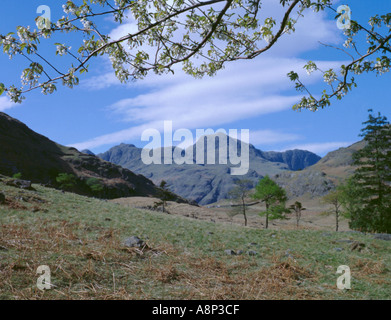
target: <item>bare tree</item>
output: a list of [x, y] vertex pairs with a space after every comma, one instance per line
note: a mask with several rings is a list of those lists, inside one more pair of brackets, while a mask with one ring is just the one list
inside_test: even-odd
[[243, 179], [241, 180], [236, 180], [235, 183], [236, 186], [229, 192], [230, 198], [235, 201], [236, 205], [232, 205], [231, 213], [229, 216], [233, 217], [237, 214], [243, 214], [244, 219], [245, 223], [245, 226], [247, 226], [247, 219], [246, 210], [247, 206], [248, 206], [246, 202], [250, 192], [254, 185], [252, 181], [247, 179]]
[[301, 202], [297, 201], [294, 204], [289, 207], [289, 209], [295, 213], [296, 220], [296, 224], [297, 228], [299, 227], [299, 223], [301, 218], [302, 212], [303, 211], [307, 209], [303, 207]]
[[173, 199], [174, 197], [174, 195], [169, 189], [168, 183], [164, 180], [162, 180], [159, 186], [159, 196], [161, 200], [157, 202], [155, 202], [154, 207], [156, 208], [160, 206], [162, 207], [162, 211], [166, 213], [169, 213], [167, 209], [166, 210], [167, 205], [167, 201], [169, 201]]
[[336, 226], [336, 232], [338, 232], [339, 228], [339, 219], [342, 213], [341, 207], [343, 203], [343, 199], [344, 195], [342, 190], [338, 188], [338, 189], [335, 190], [331, 192], [322, 198], [322, 202], [333, 206], [331, 213], [335, 214]]

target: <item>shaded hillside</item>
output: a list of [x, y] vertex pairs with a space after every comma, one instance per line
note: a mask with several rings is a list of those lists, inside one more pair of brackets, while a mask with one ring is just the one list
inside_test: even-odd
[[276, 175], [273, 179], [280, 185], [287, 190], [290, 197], [293, 198], [308, 195], [312, 198], [323, 196], [336, 187], [341, 182], [350, 176], [354, 171], [352, 156], [354, 152], [364, 147], [364, 141], [360, 141], [346, 148], [341, 148], [335, 151], [329, 153], [314, 165], [307, 168], [301, 171], [295, 172], [286, 172]]
[[275, 162], [279, 162], [287, 164], [289, 169], [294, 171], [301, 170], [314, 164], [318, 162], [322, 158], [317, 155], [308, 151], [300, 150], [289, 150], [284, 152], [276, 152], [272, 151], [266, 152], [261, 151], [262, 157], [270, 161]]
[[[75, 149], [62, 146], [31, 130], [26, 125], [4, 113], [0, 113], [0, 173], [11, 177], [16, 173], [21, 173], [23, 178], [35, 182], [57, 187], [56, 177], [61, 173], [73, 174], [78, 178], [77, 183], [72, 191], [82, 194], [91, 195], [100, 195], [106, 198], [113, 198], [129, 196], [157, 196], [158, 188], [148, 179], [141, 175], [133, 173], [129, 170], [102, 160], [95, 156], [81, 153]], [[85, 183], [88, 178], [96, 178], [103, 187], [99, 194], [94, 193]]]
[[[193, 149], [193, 165], [178, 165], [174, 163], [169, 165], [159, 164], [145, 165], [141, 159], [141, 153], [142, 149], [130, 144], [122, 144], [112, 148], [106, 152], [98, 155], [104, 160], [120, 165], [145, 176], [157, 184], [164, 179], [171, 187], [171, 191], [187, 199], [193, 200], [203, 205], [213, 203], [227, 198], [230, 190], [235, 186], [234, 182], [238, 179], [248, 179], [254, 182], [254, 186], [264, 175], [273, 175], [294, 168], [301, 168], [317, 162], [320, 158], [316, 155], [308, 151], [296, 150], [281, 153], [275, 152], [263, 152], [257, 149], [253, 145], [249, 145], [249, 160], [250, 164], [248, 173], [243, 176], [237, 176], [231, 175], [231, 164], [196, 164], [196, 146], [194, 145], [188, 148]], [[216, 138], [216, 144], [211, 152], [215, 154], [215, 159], [219, 159], [219, 140]], [[227, 144], [236, 143], [238, 148], [238, 154], [241, 154], [240, 144], [237, 140], [230, 138]], [[206, 163], [206, 147], [210, 148], [209, 144], [205, 144], [204, 151], [204, 160]], [[228, 136], [224, 136], [226, 140]]]

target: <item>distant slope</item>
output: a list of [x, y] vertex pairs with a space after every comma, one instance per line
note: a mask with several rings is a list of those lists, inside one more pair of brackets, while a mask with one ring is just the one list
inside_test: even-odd
[[[122, 166], [145, 176], [153, 181], [157, 184], [164, 179], [171, 186], [171, 190], [177, 194], [187, 199], [193, 200], [203, 205], [213, 203], [227, 198], [229, 192], [234, 186], [235, 179], [248, 179], [254, 182], [254, 186], [260, 178], [266, 175], [274, 175], [278, 173], [292, 169], [300, 168], [304, 168], [309, 165], [316, 163], [320, 157], [308, 151], [296, 150], [284, 152], [264, 152], [257, 149], [252, 145], [249, 146], [249, 153], [250, 167], [248, 173], [243, 176], [233, 176], [229, 165], [204, 165], [196, 164], [196, 145], [189, 147], [193, 149], [194, 165], [181, 165], [173, 164], [167, 165], [161, 164], [145, 165], [141, 159], [141, 149], [133, 145], [126, 144], [122, 144], [112, 148], [106, 152], [98, 155], [102, 159]], [[217, 138], [214, 152], [217, 160], [219, 156], [219, 141]], [[237, 143], [240, 154], [240, 145], [237, 140], [230, 138], [227, 143]]]
[[321, 171], [327, 174], [331, 179], [337, 183], [342, 180], [346, 178], [353, 173], [354, 169], [352, 166], [353, 161], [352, 158], [353, 153], [361, 149], [365, 146], [365, 141], [360, 141], [350, 146], [345, 148], [341, 148], [335, 151], [330, 152], [317, 163], [310, 168]]
[[312, 198], [323, 196], [336, 187], [340, 183], [351, 175], [354, 171], [352, 156], [354, 152], [364, 147], [365, 143], [364, 141], [360, 141], [346, 148], [341, 148], [335, 151], [330, 152], [317, 163], [299, 172], [286, 172], [279, 174], [274, 177], [277, 183], [286, 189], [291, 198], [304, 196], [306, 195]]
[[299, 150], [290, 150], [283, 152], [276, 152], [272, 151], [266, 152], [261, 151], [262, 157], [270, 161], [274, 162], [278, 162], [287, 164], [289, 169], [294, 171], [303, 169], [317, 163], [321, 158], [317, 155], [311, 152], [303, 150]]
[[[229, 191], [234, 185], [234, 180], [239, 177], [230, 175], [230, 168], [226, 165], [179, 165], [175, 164], [167, 165], [162, 164], [150, 165], [145, 165], [141, 160], [141, 149], [133, 145], [121, 144], [98, 156], [103, 159], [130, 169], [135, 172], [142, 174], [158, 185], [164, 179], [168, 184], [171, 191], [185, 198], [196, 202], [200, 204], [207, 204], [215, 202], [225, 198]], [[238, 178], [246, 178], [251, 180], [255, 183], [259, 180], [260, 176], [254, 171], [250, 170], [248, 174]]]
[[0, 173], [11, 177], [14, 173], [22, 173], [22, 177], [37, 183], [42, 183], [51, 186], [57, 186], [56, 178], [59, 173], [70, 173], [75, 175], [80, 179], [73, 191], [81, 194], [92, 195], [94, 194], [85, 183], [85, 180], [92, 177], [99, 179], [104, 187], [103, 194], [105, 198], [114, 198], [130, 196], [156, 196], [158, 193], [158, 188], [148, 179], [141, 175], [132, 172], [117, 165], [102, 160], [95, 156], [82, 153], [73, 148], [69, 148], [58, 144], [39, 134], [29, 129], [26, 125], [4, 113], [0, 113]]

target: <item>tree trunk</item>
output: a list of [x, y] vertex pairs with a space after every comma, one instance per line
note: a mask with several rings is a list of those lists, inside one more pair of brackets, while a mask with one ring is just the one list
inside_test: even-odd
[[268, 212], [269, 206], [270, 205], [266, 204], [266, 229], [268, 229], [268, 219], [269, 213]]
[[338, 232], [339, 226], [339, 212], [337, 208], [336, 210], [336, 232]]
[[243, 197], [242, 200], [242, 205], [244, 218], [245, 222], [245, 226], [247, 226], [247, 221], [246, 212], [246, 208], [245, 203]]

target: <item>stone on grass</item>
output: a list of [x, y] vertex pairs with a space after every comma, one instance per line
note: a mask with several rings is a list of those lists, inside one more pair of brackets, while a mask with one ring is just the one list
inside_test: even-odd
[[287, 249], [285, 252], [285, 257], [293, 259], [295, 258], [291, 255], [291, 249]]
[[26, 180], [14, 179], [13, 179], [8, 181], [7, 180], [6, 185], [7, 185], [15, 187], [22, 189], [27, 189], [32, 190], [31, 181]]
[[348, 239], [339, 239], [341, 240], [336, 240], [335, 243], [344, 243], [351, 244], [356, 242], [356, 241]]
[[236, 255], [236, 252], [234, 250], [228, 249], [224, 251], [227, 255]]
[[133, 247], [140, 248], [144, 246], [145, 244], [145, 242], [136, 236], [134, 236], [127, 238], [124, 242], [124, 246], [129, 247]]
[[257, 252], [252, 250], [250, 250], [246, 253], [250, 256], [256, 256], [257, 254]]
[[372, 238], [376, 239], [388, 241], [391, 241], [391, 234], [374, 234], [374, 237]]

